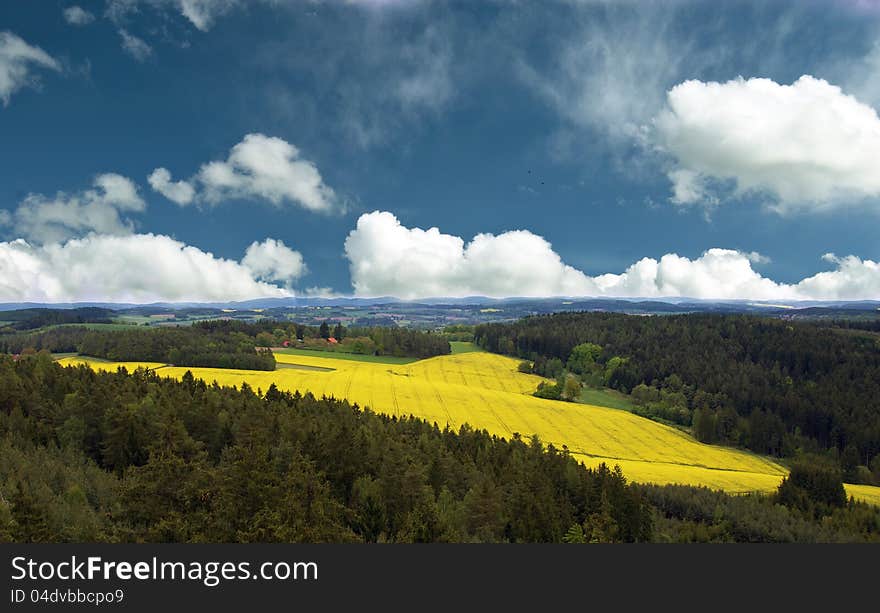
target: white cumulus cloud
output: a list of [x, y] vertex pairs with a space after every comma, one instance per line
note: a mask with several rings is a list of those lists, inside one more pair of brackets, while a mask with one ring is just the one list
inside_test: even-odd
[[139, 234], [124, 236], [98, 235], [35, 247], [22, 239], [0, 243], [0, 302], [69, 302], [86, 301], [147, 303], [157, 301], [197, 302], [242, 300], [261, 297], [280, 297], [292, 295], [290, 291], [255, 279], [252, 268], [233, 260], [221, 258], [163, 235]]
[[192, 184], [186, 181], [172, 181], [170, 171], [163, 167], [154, 170], [148, 177], [148, 182], [153, 189], [177, 204], [183, 206], [191, 203], [195, 196], [195, 189]]
[[19, 205], [12, 216], [13, 224], [18, 235], [32, 241], [43, 243], [56, 242], [92, 232], [118, 235], [131, 233], [133, 226], [131, 221], [122, 217], [122, 213], [140, 212], [146, 208], [145, 203], [138, 194], [136, 185], [126, 177], [113, 173], [104, 173], [94, 179], [93, 188], [72, 195], [61, 191], [51, 197], [40, 194], [29, 194]]
[[58, 61], [53, 58], [39, 47], [32, 46], [16, 35], [8, 31], [0, 32], [0, 98], [3, 102], [4, 106], [8, 105], [12, 94], [26, 86], [35, 86], [40, 83], [32, 71], [37, 68], [61, 71], [61, 66]]
[[722, 83], [690, 80], [675, 86], [667, 94], [667, 107], [656, 118], [654, 124], [659, 146], [675, 159], [676, 165], [668, 174], [673, 186], [673, 201], [685, 205], [714, 205], [719, 203], [719, 195], [729, 190], [735, 195], [760, 194], [766, 197], [771, 208], [782, 214], [833, 210], [845, 206], [858, 204], [880, 210], [877, 205], [880, 194], [880, 119], [874, 109], [823, 80], [804, 75], [789, 86], [765, 78], [737, 79]]
[[880, 298], [880, 262], [861, 259], [855, 256], [838, 257], [833, 254], [825, 254], [822, 258], [836, 266], [835, 270], [819, 273], [803, 280], [797, 284], [797, 288], [800, 293], [816, 299], [840, 299], [849, 300], [876, 299]]
[[63, 14], [65, 21], [69, 24], [77, 26], [82, 26], [87, 25], [93, 22], [95, 18], [94, 14], [77, 5], [73, 5], [64, 9]]
[[314, 163], [302, 157], [298, 148], [282, 139], [255, 133], [246, 136], [232, 148], [226, 160], [209, 162], [203, 165], [195, 176], [186, 181], [172, 182], [170, 172], [163, 168], [156, 168], [148, 179], [153, 188], [178, 204], [185, 205], [195, 200], [215, 204], [226, 199], [252, 198], [266, 200], [276, 205], [295, 204], [310, 210], [327, 212], [341, 208], [340, 200], [334, 190], [326, 184]]
[[755, 254], [726, 249], [713, 248], [704, 252], [699, 258], [691, 259], [674, 254], [663, 255], [660, 259], [644, 258], [633, 264], [620, 274], [606, 274], [593, 278], [600, 289], [600, 295], [635, 297], [686, 297], [712, 299], [796, 299], [800, 297], [794, 289], [765, 278], [751, 267], [756, 259]]
[[350, 262], [352, 282], [356, 294], [369, 296], [392, 295], [404, 298], [477, 295], [508, 296], [570, 295], [595, 293], [597, 287], [581, 272], [564, 264], [545, 239], [526, 231], [509, 232], [499, 235], [479, 234], [467, 245], [461, 237], [441, 233], [436, 227], [426, 230], [404, 227], [392, 213], [379, 211], [362, 215], [345, 242], [345, 252]]
[[267, 239], [261, 243], [255, 241], [247, 249], [241, 264], [251, 270], [257, 279], [270, 282], [281, 282], [288, 286], [306, 272], [306, 266], [302, 254], [289, 248], [281, 240]]
[[391, 295], [409, 299], [429, 297], [482, 295], [495, 297], [534, 296], [681, 297], [708, 299], [796, 300], [823, 299], [880, 299], [880, 264], [852, 256], [844, 258], [825, 256], [836, 268], [792, 284], [779, 283], [764, 276], [753, 267], [768, 260], [759, 254], [713, 247], [694, 259], [673, 254], [638, 260], [621, 273], [590, 276], [566, 264], [545, 239], [526, 230], [509, 231], [498, 235], [480, 233], [467, 243], [460, 237], [443, 233], [438, 229], [406, 228], [392, 213], [376, 211], [361, 216], [345, 242], [345, 254], [349, 261], [354, 293], [361, 296]]

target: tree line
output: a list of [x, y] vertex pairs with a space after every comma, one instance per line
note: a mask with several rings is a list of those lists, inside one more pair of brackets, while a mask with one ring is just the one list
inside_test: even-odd
[[[444, 334], [397, 327], [345, 327], [339, 322], [324, 322], [319, 326], [311, 326], [270, 319], [253, 322], [219, 319], [196, 322], [190, 326], [134, 327], [129, 330], [98, 330], [75, 326], [65, 326], [0, 334], [0, 353], [16, 354], [31, 349], [35, 351], [45, 350], [54, 353], [75, 352], [116, 361], [152, 361], [172, 363], [176, 365], [263, 370], [273, 370], [276, 362], [267, 348], [286, 346], [372, 355], [421, 358], [451, 354], [449, 339]], [[326, 342], [331, 338], [338, 342], [332, 344]]]
[[111, 323], [115, 313], [110, 309], [95, 307], [80, 307], [71, 309], [32, 308], [7, 311], [0, 312], [0, 318], [5, 322], [9, 322], [6, 327], [12, 330], [30, 330], [52, 325], [92, 323]]
[[[285, 342], [291, 346], [296, 346], [300, 343], [311, 349], [338, 350], [354, 353], [403, 357], [427, 358], [451, 353], [449, 339], [442, 334], [401, 327], [346, 327], [340, 322], [322, 322], [318, 327], [268, 319], [255, 322], [245, 322], [233, 320], [210, 320], [195, 323], [194, 327], [215, 331], [234, 331], [253, 337], [257, 346], [272, 347], [284, 346]], [[340, 345], [332, 348], [321, 342], [333, 338]]]
[[232, 330], [218, 329], [214, 330], [196, 326], [170, 326], [159, 328], [134, 328], [130, 330], [96, 330], [80, 327], [65, 327], [24, 334], [6, 335], [0, 337], [0, 352], [16, 354], [29, 350], [38, 351], [44, 350], [55, 353], [73, 352], [114, 361], [140, 361], [168, 363], [183, 366], [227, 368], [258, 370], [275, 370], [276, 363], [271, 351], [257, 349], [253, 337]]

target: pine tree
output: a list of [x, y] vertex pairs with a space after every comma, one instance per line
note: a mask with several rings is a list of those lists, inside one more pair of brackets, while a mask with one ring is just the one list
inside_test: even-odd
[[29, 487], [18, 481], [11, 500], [12, 514], [12, 530], [15, 542], [40, 543], [53, 542], [53, 535], [50, 527], [48, 514], [46, 509], [33, 495]]

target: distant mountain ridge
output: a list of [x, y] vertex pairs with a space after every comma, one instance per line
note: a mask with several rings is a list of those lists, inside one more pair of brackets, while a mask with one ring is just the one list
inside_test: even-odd
[[363, 307], [399, 304], [435, 306], [516, 305], [520, 307], [531, 304], [543, 307], [557, 305], [564, 310], [591, 310], [663, 312], [698, 311], [748, 312], [756, 311], [769, 312], [787, 309], [821, 309], [880, 310], [880, 301], [796, 301], [712, 300], [685, 298], [586, 298], [568, 297], [536, 298], [520, 297], [494, 298], [482, 296], [456, 297], [437, 297], [414, 300], [404, 300], [390, 296], [368, 298], [350, 297], [305, 297], [261, 298], [244, 301], [216, 302], [170, 302], [136, 303], [90, 302], [46, 303], [27, 302], [21, 303], [0, 303], [0, 311], [31, 309], [69, 309], [91, 307], [119, 311], [149, 307], [171, 310], [194, 309], [230, 309], [241, 310], [329, 306], [342, 307], [348, 306]]

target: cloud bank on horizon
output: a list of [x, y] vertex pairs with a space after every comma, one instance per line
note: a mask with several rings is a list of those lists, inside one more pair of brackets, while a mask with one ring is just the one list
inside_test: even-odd
[[[779, 300], [841, 300], [880, 299], [880, 263], [851, 256], [824, 255], [835, 268], [790, 284], [775, 282], [753, 268], [763, 260], [761, 255], [713, 247], [694, 260], [671, 253], [656, 259], [645, 256], [622, 272], [592, 276], [564, 263], [547, 240], [525, 229], [495, 234], [482, 233], [467, 242], [460, 237], [443, 233], [437, 228], [407, 228], [390, 212], [376, 211], [361, 215], [343, 246], [350, 265], [354, 296], [394, 296], [405, 299], [477, 296], [500, 297], [614, 297]], [[104, 235], [93, 233], [81, 238], [35, 246], [21, 239], [0, 243], [0, 302], [198, 302], [243, 300], [252, 298], [294, 296], [293, 284], [308, 271], [303, 255], [276, 239], [251, 243], [241, 261], [220, 258], [167, 236], [150, 234]]]
[[138, 234], [119, 236], [93, 234], [65, 242], [34, 246], [23, 240], [0, 242], [0, 302], [114, 302], [147, 303], [160, 301], [183, 302], [235, 301], [261, 297], [282, 297], [291, 295], [290, 291], [261, 279], [293, 281], [303, 272], [301, 255], [285, 246], [282, 242], [268, 239], [263, 243], [252, 243], [241, 262], [218, 257], [164, 235]]
[[645, 256], [622, 272], [591, 276], [564, 263], [548, 241], [526, 230], [509, 231], [498, 235], [479, 234], [467, 243], [460, 237], [441, 233], [438, 228], [422, 229], [404, 227], [392, 213], [375, 211], [361, 216], [345, 243], [355, 295], [368, 296], [392, 295], [404, 298], [482, 296], [497, 297], [591, 296], [618, 297], [780, 300], [839, 300], [880, 299], [880, 264], [853, 256], [841, 257], [826, 253], [825, 260], [835, 265], [835, 270], [820, 273], [794, 284], [779, 283], [764, 277], [752, 267], [763, 259], [757, 254], [719, 248], [708, 249], [699, 258], [691, 259], [670, 253], [656, 259]]

